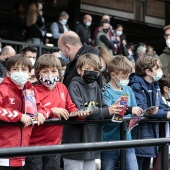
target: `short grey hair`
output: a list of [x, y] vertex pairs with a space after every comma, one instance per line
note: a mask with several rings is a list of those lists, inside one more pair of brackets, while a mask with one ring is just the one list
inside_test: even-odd
[[146, 52], [146, 47], [142, 46], [139, 46], [137, 49], [137, 53]]

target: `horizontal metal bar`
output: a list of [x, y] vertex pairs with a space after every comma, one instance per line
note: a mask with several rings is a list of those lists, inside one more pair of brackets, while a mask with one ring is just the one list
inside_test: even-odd
[[7, 44], [19, 45], [24, 46], [22, 45], [28, 46], [41, 47], [41, 48], [51, 50], [52, 49], [58, 51], [59, 51], [59, 48], [57, 47], [51, 47], [44, 45], [40, 45], [27, 43], [25, 42], [15, 41], [9, 40], [1, 39], [1, 42]]
[[5, 148], [1, 148], [0, 151], [0, 158], [11, 157], [22, 156], [41, 155], [45, 155], [61, 153], [75, 153], [91, 151], [96, 151], [120, 149], [129, 148], [141, 147], [152, 146], [165, 145], [168, 143], [170, 143], [170, 138], [161, 138], [157, 139], [137, 140], [116, 141], [104, 142], [87, 143], [69, 144], [56, 145], [46, 146], [39, 146], [25, 147]]
[[[86, 120], [82, 121], [72, 120], [59, 120], [58, 118], [54, 118], [52, 119], [47, 119], [44, 123], [44, 125], [48, 125], [63, 124], [93, 124], [108, 123], [114, 123], [110, 120], [112, 119], [96, 120]], [[170, 122], [170, 119], [162, 119], [164, 120], [153, 119], [143, 118], [140, 122], [140, 123], [151, 122], [159, 122], [157, 123], [164, 122]], [[23, 125], [22, 122], [12, 123], [14, 122], [6, 122], [0, 121], [0, 126], [9, 125], [14, 126], [19, 125]], [[129, 118], [124, 118], [123, 121], [128, 121], [131, 119]]]

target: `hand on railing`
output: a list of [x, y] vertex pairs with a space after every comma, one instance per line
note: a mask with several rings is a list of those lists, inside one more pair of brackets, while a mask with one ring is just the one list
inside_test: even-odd
[[69, 114], [67, 110], [62, 108], [58, 108], [54, 107], [55, 108], [51, 108], [52, 111], [54, 115], [58, 116], [61, 121], [61, 118], [64, 118], [65, 120], [69, 119]]
[[142, 109], [139, 107], [132, 107], [132, 115], [135, 116], [139, 116], [143, 113], [143, 109]]
[[24, 125], [24, 127], [26, 127], [30, 125], [34, 126], [34, 124], [33, 119], [29, 116], [25, 114], [22, 114], [22, 116], [20, 120]]
[[37, 120], [37, 122], [38, 126], [44, 123], [45, 122], [45, 118], [43, 114], [42, 113], [38, 113]]

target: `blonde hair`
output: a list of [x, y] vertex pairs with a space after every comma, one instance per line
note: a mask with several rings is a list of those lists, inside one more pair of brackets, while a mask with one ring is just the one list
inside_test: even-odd
[[130, 61], [124, 56], [119, 55], [114, 57], [113, 57], [108, 65], [108, 73], [111, 74], [109, 73], [114, 72], [115, 74], [119, 74], [121, 72], [126, 75], [127, 74], [132, 73], [132, 65]]
[[158, 68], [162, 67], [160, 60], [158, 58], [149, 56], [147, 55], [146, 55], [142, 57], [139, 57], [135, 64], [135, 73], [138, 75], [142, 76], [142, 77], [146, 75], [145, 71], [147, 70], [145, 69], [149, 69], [151, 72], [152, 70], [155, 66], [157, 70]]
[[30, 3], [28, 9], [28, 10], [26, 14], [26, 26], [30, 26], [36, 23], [37, 22], [38, 14], [39, 16], [38, 11], [36, 4], [33, 2], [34, 3]]
[[87, 64], [95, 69], [93, 70], [95, 71], [100, 71], [101, 67], [101, 63], [99, 57], [97, 55], [89, 53], [88, 53], [86, 54], [85, 54], [79, 57], [76, 64], [76, 67], [81, 69], [85, 64]]
[[111, 59], [111, 57], [107, 50], [103, 47], [99, 46], [94, 47], [97, 48], [99, 51], [99, 56], [105, 61], [106, 65], [106, 67], [109, 63]]

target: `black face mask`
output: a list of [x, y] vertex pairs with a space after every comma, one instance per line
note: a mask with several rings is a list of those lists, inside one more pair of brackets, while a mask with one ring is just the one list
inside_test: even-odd
[[103, 32], [108, 33], [108, 29], [103, 29]]
[[85, 83], [90, 84], [97, 80], [98, 78], [98, 72], [94, 71], [92, 71], [84, 70], [84, 72], [83, 77], [82, 77], [85, 82]]

